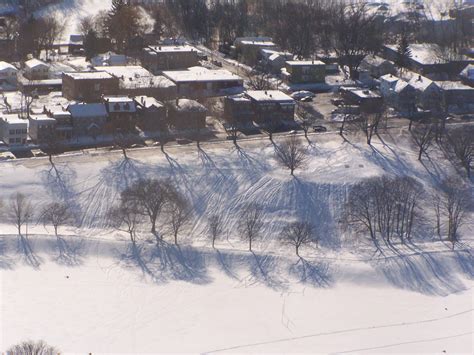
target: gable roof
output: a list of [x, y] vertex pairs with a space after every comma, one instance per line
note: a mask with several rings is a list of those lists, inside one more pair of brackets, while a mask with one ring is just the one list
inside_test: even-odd
[[49, 65], [38, 59], [34, 58], [25, 62], [25, 67], [29, 69], [32, 69], [43, 66], [49, 67]]
[[11, 64], [7, 62], [1, 61], [0, 62], [0, 71], [2, 71], [8, 69], [12, 69], [16, 71], [17, 71], [17, 68], [15, 67]]

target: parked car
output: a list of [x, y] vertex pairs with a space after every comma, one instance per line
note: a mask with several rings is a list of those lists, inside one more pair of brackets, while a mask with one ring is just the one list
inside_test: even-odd
[[321, 132], [326, 132], [327, 130], [327, 128], [323, 126], [313, 126], [313, 127], [314, 132], [323, 133]]
[[297, 134], [297, 130], [293, 130], [289, 131], [289, 134], [294, 134], [292, 135]]
[[302, 90], [304, 91], [299, 91], [295, 92], [290, 95], [293, 99], [300, 101], [303, 99], [307, 98], [311, 98], [311, 99], [315, 97], [315, 94], [309, 91], [306, 91]]
[[344, 104], [344, 100], [340, 98], [333, 98], [332, 100], [331, 98], [331, 103], [335, 106], [340, 106]]
[[182, 139], [176, 139], [176, 142], [181, 145], [184, 145], [192, 143], [192, 141], [188, 139], [184, 138], [180, 138]]
[[304, 97], [299, 101], [304, 102], [309, 102], [313, 101], [313, 97], [307, 96], [308, 97]]

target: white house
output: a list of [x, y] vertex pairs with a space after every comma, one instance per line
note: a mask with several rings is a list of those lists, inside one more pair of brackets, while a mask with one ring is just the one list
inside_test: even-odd
[[17, 74], [18, 70], [11, 64], [3, 61], [0, 61], [0, 85], [5, 82], [8, 83], [12, 84], [16, 84], [17, 82]]
[[32, 80], [38, 80], [47, 79], [49, 76], [49, 72], [50, 66], [42, 61], [37, 59], [32, 59], [25, 62], [24, 72], [24, 76], [29, 79]]
[[18, 118], [18, 115], [12, 114], [5, 115], [0, 115], [0, 140], [7, 144], [11, 146], [15, 146], [19, 145], [26, 144], [27, 140], [28, 128], [28, 120]]

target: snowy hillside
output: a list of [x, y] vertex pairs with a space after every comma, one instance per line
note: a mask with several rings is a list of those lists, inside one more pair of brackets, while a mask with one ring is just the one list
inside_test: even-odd
[[[120, 152], [91, 151], [54, 158], [60, 176], [52, 172], [47, 158], [0, 163], [0, 198], [6, 201], [12, 192], [20, 191], [30, 197], [38, 208], [51, 197], [76, 201], [74, 208], [81, 217], [79, 229], [69, 228], [64, 231], [74, 253], [58, 260], [55, 240], [40, 224], [28, 226], [35, 259], [24, 260], [17, 249], [15, 229], [3, 214], [0, 218], [1, 326], [0, 350], [26, 338], [43, 339], [66, 352], [121, 353], [154, 352], [340, 352], [379, 353], [383, 352], [472, 353], [472, 280], [474, 276], [471, 226], [466, 226], [462, 232], [464, 238], [453, 253], [445, 243], [428, 241], [376, 251], [367, 239], [354, 240], [342, 230], [340, 223], [342, 207], [352, 184], [372, 176], [400, 174], [414, 177], [429, 189], [453, 169], [451, 164], [433, 152], [431, 161], [421, 165], [407, 135], [383, 136], [384, 141], [375, 140], [373, 150], [353, 135], [345, 144], [337, 134], [311, 135], [310, 164], [293, 177], [275, 162], [272, 144], [266, 139], [240, 141], [240, 152], [230, 142], [203, 143], [201, 152], [194, 145], [168, 147], [164, 155], [158, 148], [129, 151], [130, 161], [126, 163]], [[139, 177], [170, 178], [191, 201], [195, 214], [191, 224], [180, 236], [180, 248], [166, 243], [157, 248], [147, 230], [140, 233], [141, 256], [130, 255], [126, 235], [106, 229], [105, 214], [123, 188]], [[301, 260], [296, 257], [293, 250], [276, 242], [283, 222], [306, 217], [313, 221], [321, 241], [319, 247], [303, 247]], [[236, 228], [239, 208], [250, 201], [265, 205], [265, 239], [258, 239], [253, 253], [249, 253]], [[206, 216], [218, 211], [225, 219], [226, 237], [218, 242], [214, 251], [205, 235]]]

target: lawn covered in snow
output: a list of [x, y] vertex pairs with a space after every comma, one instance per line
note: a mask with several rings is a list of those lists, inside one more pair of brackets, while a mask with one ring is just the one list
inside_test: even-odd
[[[60, 175], [52, 171], [47, 158], [0, 163], [0, 199], [7, 201], [11, 193], [19, 191], [29, 196], [37, 207], [52, 199], [69, 200], [77, 214], [79, 226], [61, 230], [74, 252], [66, 258], [58, 259], [55, 238], [39, 224], [30, 223], [29, 232], [35, 259], [25, 260], [18, 251], [15, 231], [4, 212], [0, 217], [0, 350], [24, 339], [43, 339], [65, 352], [122, 353], [168, 352], [275, 352], [442, 353], [472, 353], [472, 278], [474, 274], [471, 226], [462, 229], [463, 240], [452, 252], [447, 244], [427, 238], [406, 246], [385, 247], [379, 252], [364, 238], [353, 239], [342, 227], [340, 221], [348, 191], [355, 182], [383, 174], [412, 176], [430, 190], [454, 168], [434, 150], [422, 165], [406, 134], [392, 132], [374, 140], [372, 148], [363, 143], [363, 137], [349, 136], [345, 143], [337, 134], [312, 135], [307, 145], [310, 155], [309, 165], [292, 176], [275, 161], [273, 144], [267, 139], [240, 141], [238, 150], [229, 142], [203, 143], [199, 151], [195, 145], [167, 147], [165, 155], [157, 148], [131, 151], [127, 162], [119, 152], [92, 151], [53, 158]], [[140, 177], [166, 178], [171, 180], [189, 200], [195, 213], [191, 222], [181, 235], [179, 247], [166, 243], [156, 246], [146, 227], [139, 233], [140, 255], [131, 254], [126, 236], [108, 229], [105, 216], [123, 188]], [[302, 248], [300, 260], [293, 251], [276, 240], [285, 221], [306, 218], [314, 222], [320, 242], [318, 247]], [[240, 208], [251, 201], [265, 206], [264, 238], [257, 240], [253, 254], [248, 252], [246, 242], [240, 241], [237, 227]], [[226, 237], [218, 241], [213, 251], [206, 236], [206, 216], [219, 212], [225, 220]], [[166, 241], [173, 242], [166, 225], [160, 225]]]

